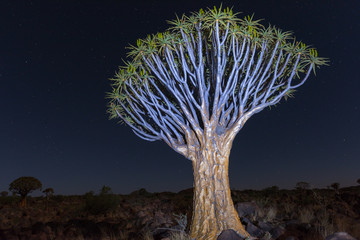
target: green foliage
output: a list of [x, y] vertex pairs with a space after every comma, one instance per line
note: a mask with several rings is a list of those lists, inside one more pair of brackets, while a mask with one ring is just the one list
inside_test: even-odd
[[104, 185], [100, 191], [100, 195], [111, 194], [112, 194], [112, 192], [111, 187], [107, 186]]
[[[211, 49], [214, 51], [215, 32], [219, 32], [219, 36], [224, 36], [228, 32], [225, 47], [229, 47], [233, 38], [238, 42], [250, 41], [251, 48], [260, 49], [265, 43], [268, 47], [268, 51], [274, 49], [276, 45], [283, 50], [280, 63], [284, 63], [287, 55], [291, 54], [289, 61], [289, 66], [294, 65], [295, 61], [299, 61], [295, 75], [299, 77], [299, 73], [303, 73], [311, 66], [314, 72], [317, 67], [328, 64], [328, 59], [319, 57], [316, 49], [308, 46], [304, 43], [295, 40], [291, 32], [282, 30], [270, 25], [265, 27], [261, 24], [261, 20], [255, 20], [253, 15], [249, 15], [239, 19], [238, 13], [234, 13], [233, 9], [220, 6], [194, 12], [188, 16], [184, 15], [168, 22], [172, 26], [164, 32], [150, 35], [143, 39], [138, 39], [135, 45], [130, 45], [128, 55], [130, 61], [125, 62], [125, 66], [120, 67], [119, 70], [111, 80], [112, 91], [106, 95], [110, 100], [107, 111], [110, 119], [117, 118], [121, 118], [120, 122], [124, 122], [130, 125], [137, 125], [133, 116], [137, 116], [134, 109], [133, 100], [138, 98], [135, 92], [130, 89], [128, 83], [139, 86], [150, 79], [158, 81], [151, 70], [147, 65], [147, 62], [153, 62], [155, 58], [160, 59], [164, 65], [164, 71], [168, 73], [169, 66], [167, 66], [166, 60], [167, 54], [171, 53], [177, 66], [180, 70], [183, 63], [175, 53], [181, 52], [185, 47], [185, 42], [191, 39], [196, 42], [202, 41], [203, 47], [202, 52], [206, 49]], [[292, 71], [291, 67], [287, 67], [279, 77], [289, 77]], [[289, 91], [285, 96], [286, 99], [293, 96], [293, 91]], [[185, 51], [187, 59], [186, 62], [191, 67], [191, 61]], [[151, 88], [145, 90], [152, 91]], [[192, 47], [197, 48], [196, 44]]]
[[43, 188], [41, 182], [37, 179], [33, 177], [21, 177], [11, 182], [9, 188], [10, 191], [23, 197], [25, 197], [31, 192], [35, 190]]

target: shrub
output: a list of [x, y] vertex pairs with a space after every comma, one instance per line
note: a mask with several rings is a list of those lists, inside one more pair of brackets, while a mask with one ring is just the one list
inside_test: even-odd
[[67, 198], [66, 196], [62, 195], [54, 195], [53, 197], [52, 195], [52, 200], [58, 203], [60, 203], [64, 202]]
[[104, 214], [116, 208], [120, 202], [120, 197], [116, 195], [112, 194], [104, 194], [96, 195], [88, 194], [86, 195], [85, 196], [85, 206], [84, 211], [85, 211], [93, 215], [97, 215]]
[[20, 198], [21, 197], [15, 196], [4, 196], [6, 197], [1, 197], [0, 200], [0, 205], [8, 205], [17, 204], [19, 202]]
[[8, 196], [8, 192], [7, 191], [3, 191], [0, 193], [1, 197], [5, 197]]

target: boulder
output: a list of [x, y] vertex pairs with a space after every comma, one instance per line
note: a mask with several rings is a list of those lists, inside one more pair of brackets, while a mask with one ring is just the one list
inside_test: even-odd
[[252, 202], [240, 202], [242, 203], [237, 203], [235, 206], [236, 211], [237, 211], [240, 218], [246, 216], [251, 216], [256, 214], [257, 211], [258, 213], [259, 208], [256, 203]]
[[327, 236], [325, 240], [356, 240], [356, 239], [348, 234], [349, 233], [343, 232], [339, 232], [335, 233], [331, 235]]
[[235, 231], [231, 229], [226, 229], [228, 230], [224, 230], [218, 237], [217, 240], [242, 240], [244, 239], [240, 237]]
[[298, 238], [291, 236], [290, 236], [285, 239], [287, 240], [300, 240]]
[[272, 225], [271, 225], [268, 223], [261, 221], [258, 223], [258, 227], [264, 231], [270, 232], [272, 229], [273, 228]]
[[270, 233], [273, 239], [276, 239], [285, 233], [285, 228], [281, 226], [277, 226], [279, 227], [273, 228], [274, 229], [270, 230]]
[[171, 230], [161, 229], [157, 229], [153, 234], [153, 239], [156, 240], [162, 240], [166, 238], [169, 238], [171, 234]]
[[266, 231], [264, 231], [258, 227], [251, 223], [249, 223], [246, 228], [246, 230], [251, 236], [259, 238], [263, 236], [264, 236], [265, 232]]

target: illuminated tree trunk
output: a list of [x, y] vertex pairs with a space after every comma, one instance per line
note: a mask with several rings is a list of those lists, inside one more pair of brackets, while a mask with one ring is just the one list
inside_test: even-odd
[[229, 151], [224, 155], [220, 154], [219, 150], [212, 147], [209, 143], [203, 152], [198, 153], [196, 161], [193, 161], [194, 177], [194, 208], [192, 218], [192, 223], [190, 229], [191, 238], [198, 240], [216, 240], [223, 230], [232, 229], [244, 238], [250, 236], [246, 231], [241, 223], [238, 215], [234, 207], [230, 191], [228, 174], [229, 158]]
[[20, 204], [19, 204], [21, 208], [26, 208], [27, 207], [27, 203], [26, 196], [22, 196], [21, 199]]

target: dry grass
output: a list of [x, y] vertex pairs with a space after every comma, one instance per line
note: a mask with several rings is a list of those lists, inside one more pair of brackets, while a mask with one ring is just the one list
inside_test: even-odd
[[154, 240], [153, 236], [150, 230], [145, 230], [143, 234], [143, 240]]
[[310, 224], [314, 219], [315, 218], [314, 211], [312, 209], [306, 208], [308, 209], [300, 209], [299, 216], [299, 221], [302, 223]]
[[277, 209], [276, 207], [272, 207], [272, 206], [266, 209], [266, 214], [264, 220], [266, 222], [272, 222], [276, 217], [277, 213]]
[[183, 232], [172, 232], [170, 238], [170, 240], [191, 240], [190, 236], [187, 234]]

